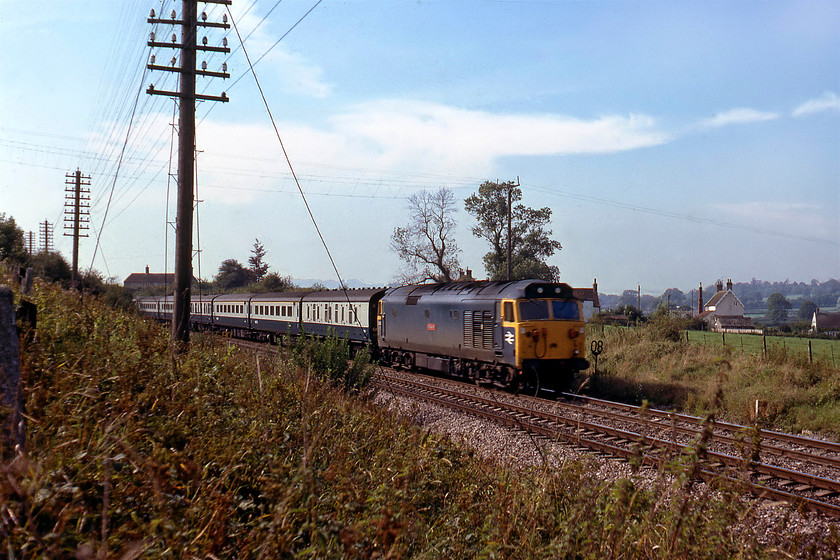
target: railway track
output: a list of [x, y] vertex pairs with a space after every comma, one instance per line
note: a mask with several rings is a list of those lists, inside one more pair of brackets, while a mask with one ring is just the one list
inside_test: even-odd
[[657, 468], [667, 462], [687, 455], [693, 448], [699, 457], [693, 475], [707, 481], [717, 480], [737, 484], [758, 497], [786, 503], [840, 519], [840, 446], [835, 443], [774, 432], [752, 431], [747, 427], [720, 422], [706, 422], [700, 418], [586, 398], [554, 402], [522, 396], [502, 395], [491, 392], [481, 394], [473, 387], [443, 386], [439, 383], [380, 373], [373, 381], [381, 389], [413, 399], [418, 399], [566, 444]]

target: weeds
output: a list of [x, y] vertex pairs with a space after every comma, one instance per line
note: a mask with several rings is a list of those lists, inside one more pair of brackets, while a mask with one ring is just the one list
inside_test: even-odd
[[[22, 355], [29, 434], [28, 453], [0, 466], [0, 550], [10, 558], [473, 558], [770, 558], [780, 556], [755, 546], [748, 535], [735, 535], [732, 523], [749, 513], [727, 494], [690, 496], [647, 489], [633, 481], [605, 482], [593, 478], [586, 463], [566, 463], [556, 469], [515, 469], [478, 457], [441, 436], [418, 429], [407, 420], [387, 414], [364, 398], [348, 398], [347, 389], [359, 387], [363, 374], [338, 375], [344, 350], [340, 345], [317, 350], [305, 342], [294, 359], [260, 360], [197, 335], [187, 354], [170, 354], [166, 329], [45, 286], [37, 286], [39, 318], [35, 340]], [[662, 488], [674, 477], [662, 474]]]
[[296, 365], [301, 368], [309, 368], [322, 378], [337, 382], [348, 392], [360, 390], [367, 385], [373, 374], [374, 368], [371, 364], [370, 353], [367, 348], [359, 349], [353, 353], [348, 340], [338, 338], [333, 330], [326, 338], [319, 339], [314, 336], [298, 336], [291, 346], [291, 358]]
[[659, 407], [670, 407], [692, 414], [702, 415], [705, 407], [716, 398], [718, 372], [725, 368], [727, 375], [722, 385], [723, 394], [720, 405], [720, 414], [728, 420], [744, 424], [751, 422], [756, 401], [762, 402], [762, 414], [756, 420], [760, 426], [780, 430], [836, 432], [840, 415], [840, 372], [825, 360], [809, 363], [806, 356], [792, 353], [781, 347], [770, 346], [765, 357], [761, 353], [742, 352], [737, 347], [705, 346], [688, 343], [679, 333], [680, 321], [664, 315], [640, 327], [608, 330], [593, 337], [604, 340], [604, 352], [599, 357], [599, 373], [598, 388], [606, 398], [637, 403], [647, 399]]

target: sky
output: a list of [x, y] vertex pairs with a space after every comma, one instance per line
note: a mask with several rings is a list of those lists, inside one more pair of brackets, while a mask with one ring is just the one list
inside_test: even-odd
[[[335, 280], [336, 275], [318, 233], [319, 229], [342, 278], [371, 286], [393, 285], [403, 266], [389, 246], [394, 228], [406, 225], [407, 198], [423, 190], [451, 189], [459, 201], [457, 238], [461, 264], [484, 278], [482, 258], [490, 246], [470, 233], [474, 221], [461, 202], [486, 181], [519, 181], [526, 206], [552, 209], [551, 231], [563, 248], [547, 261], [560, 269], [562, 282], [612, 293], [638, 288], [655, 296], [672, 287], [687, 291], [718, 279], [820, 282], [840, 277], [840, 5], [837, 1], [435, 1], [235, 0], [229, 10], [236, 29], [206, 31], [210, 46], [227, 39], [232, 53], [198, 55], [214, 71], [226, 62], [230, 79], [198, 78], [199, 93], [229, 96], [230, 102], [197, 103], [197, 190], [195, 275], [212, 279], [225, 258], [246, 263], [258, 238], [272, 271], [298, 279]], [[166, 18], [181, 1], [89, 0], [85, 2], [0, 0], [2, 86], [0, 90], [0, 210], [37, 239], [41, 224], [49, 221], [55, 248], [69, 259], [73, 243], [63, 230], [65, 176], [78, 170], [91, 177], [90, 237], [81, 239], [80, 266], [120, 280], [149, 266], [154, 273], [173, 269], [177, 142], [172, 146], [174, 100], [146, 94], [146, 89], [175, 90], [175, 73], [145, 69], [153, 53], [157, 64], [168, 65], [174, 50], [147, 46], [150, 32], [168, 41], [173, 26], [147, 23], [151, 8]], [[199, 3], [211, 22], [222, 20], [223, 6]]]

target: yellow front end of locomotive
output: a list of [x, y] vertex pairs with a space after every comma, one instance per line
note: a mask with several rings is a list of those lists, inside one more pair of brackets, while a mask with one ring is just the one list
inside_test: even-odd
[[580, 302], [571, 300], [517, 300], [505, 303], [504, 326], [506, 331], [515, 331], [515, 363], [517, 368], [522, 369], [525, 363], [535, 360], [566, 361], [577, 361], [585, 358], [585, 330]]

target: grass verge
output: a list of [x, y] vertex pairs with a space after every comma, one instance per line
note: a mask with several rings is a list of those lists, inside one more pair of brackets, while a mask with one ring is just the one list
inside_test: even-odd
[[[794, 541], [774, 549], [759, 546], [749, 524], [752, 510], [738, 500], [738, 488], [694, 489], [690, 474], [693, 466], [675, 462], [651, 489], [634, 480], [606, 482], [593, 478], [586, 463], [567, 463], [555, 470], [500, 465], [379, 409], [363, 397], [349, 397], [344, 383], [318, 377], [310, 361], [256, 358], [208, 338], [196, 337], [187, 353], [171, 355], [166, 330], [130, 314], [114, 312], [95, 301], [42, 285], [35, 288], [39, 315], [36, 337], [22, 352], [29, 439], [27, 455], [5, 459], [0, 467], [0, 553], [13, 558], [780, 558], [802, 544]], [[823, 536], [817, 551], [840, 542], [835, 534]]]
[[[840, 436], [840, 372], [828, 358], [810, 362], [806, 353], [792, 352], [776, 344], [769, 345], [767, 354], [741, 350], [740, 345], [730, 345], [728, 335], [726, 346], [716, 344], [702, 345], [687, 341], [678, 321], [664, 317], [641, 326], [629, 328], [592, 329], [589, 334], [590, 340], [604, 340], [604, 351], [598, 359], [597, 393], [607, 398], [634, 403], [646, 400], [657, 406], [671, 407], [688, 413], [704, 415], [719, 388], [724, 392], [720, 407], [721, 415], [731, 421], [747, 424], [754, 421], [761, 427], [784, 430], [821, 432], [834, 437]], [[759, 400], [759, 415], [755, 415], [755, 402]]]

